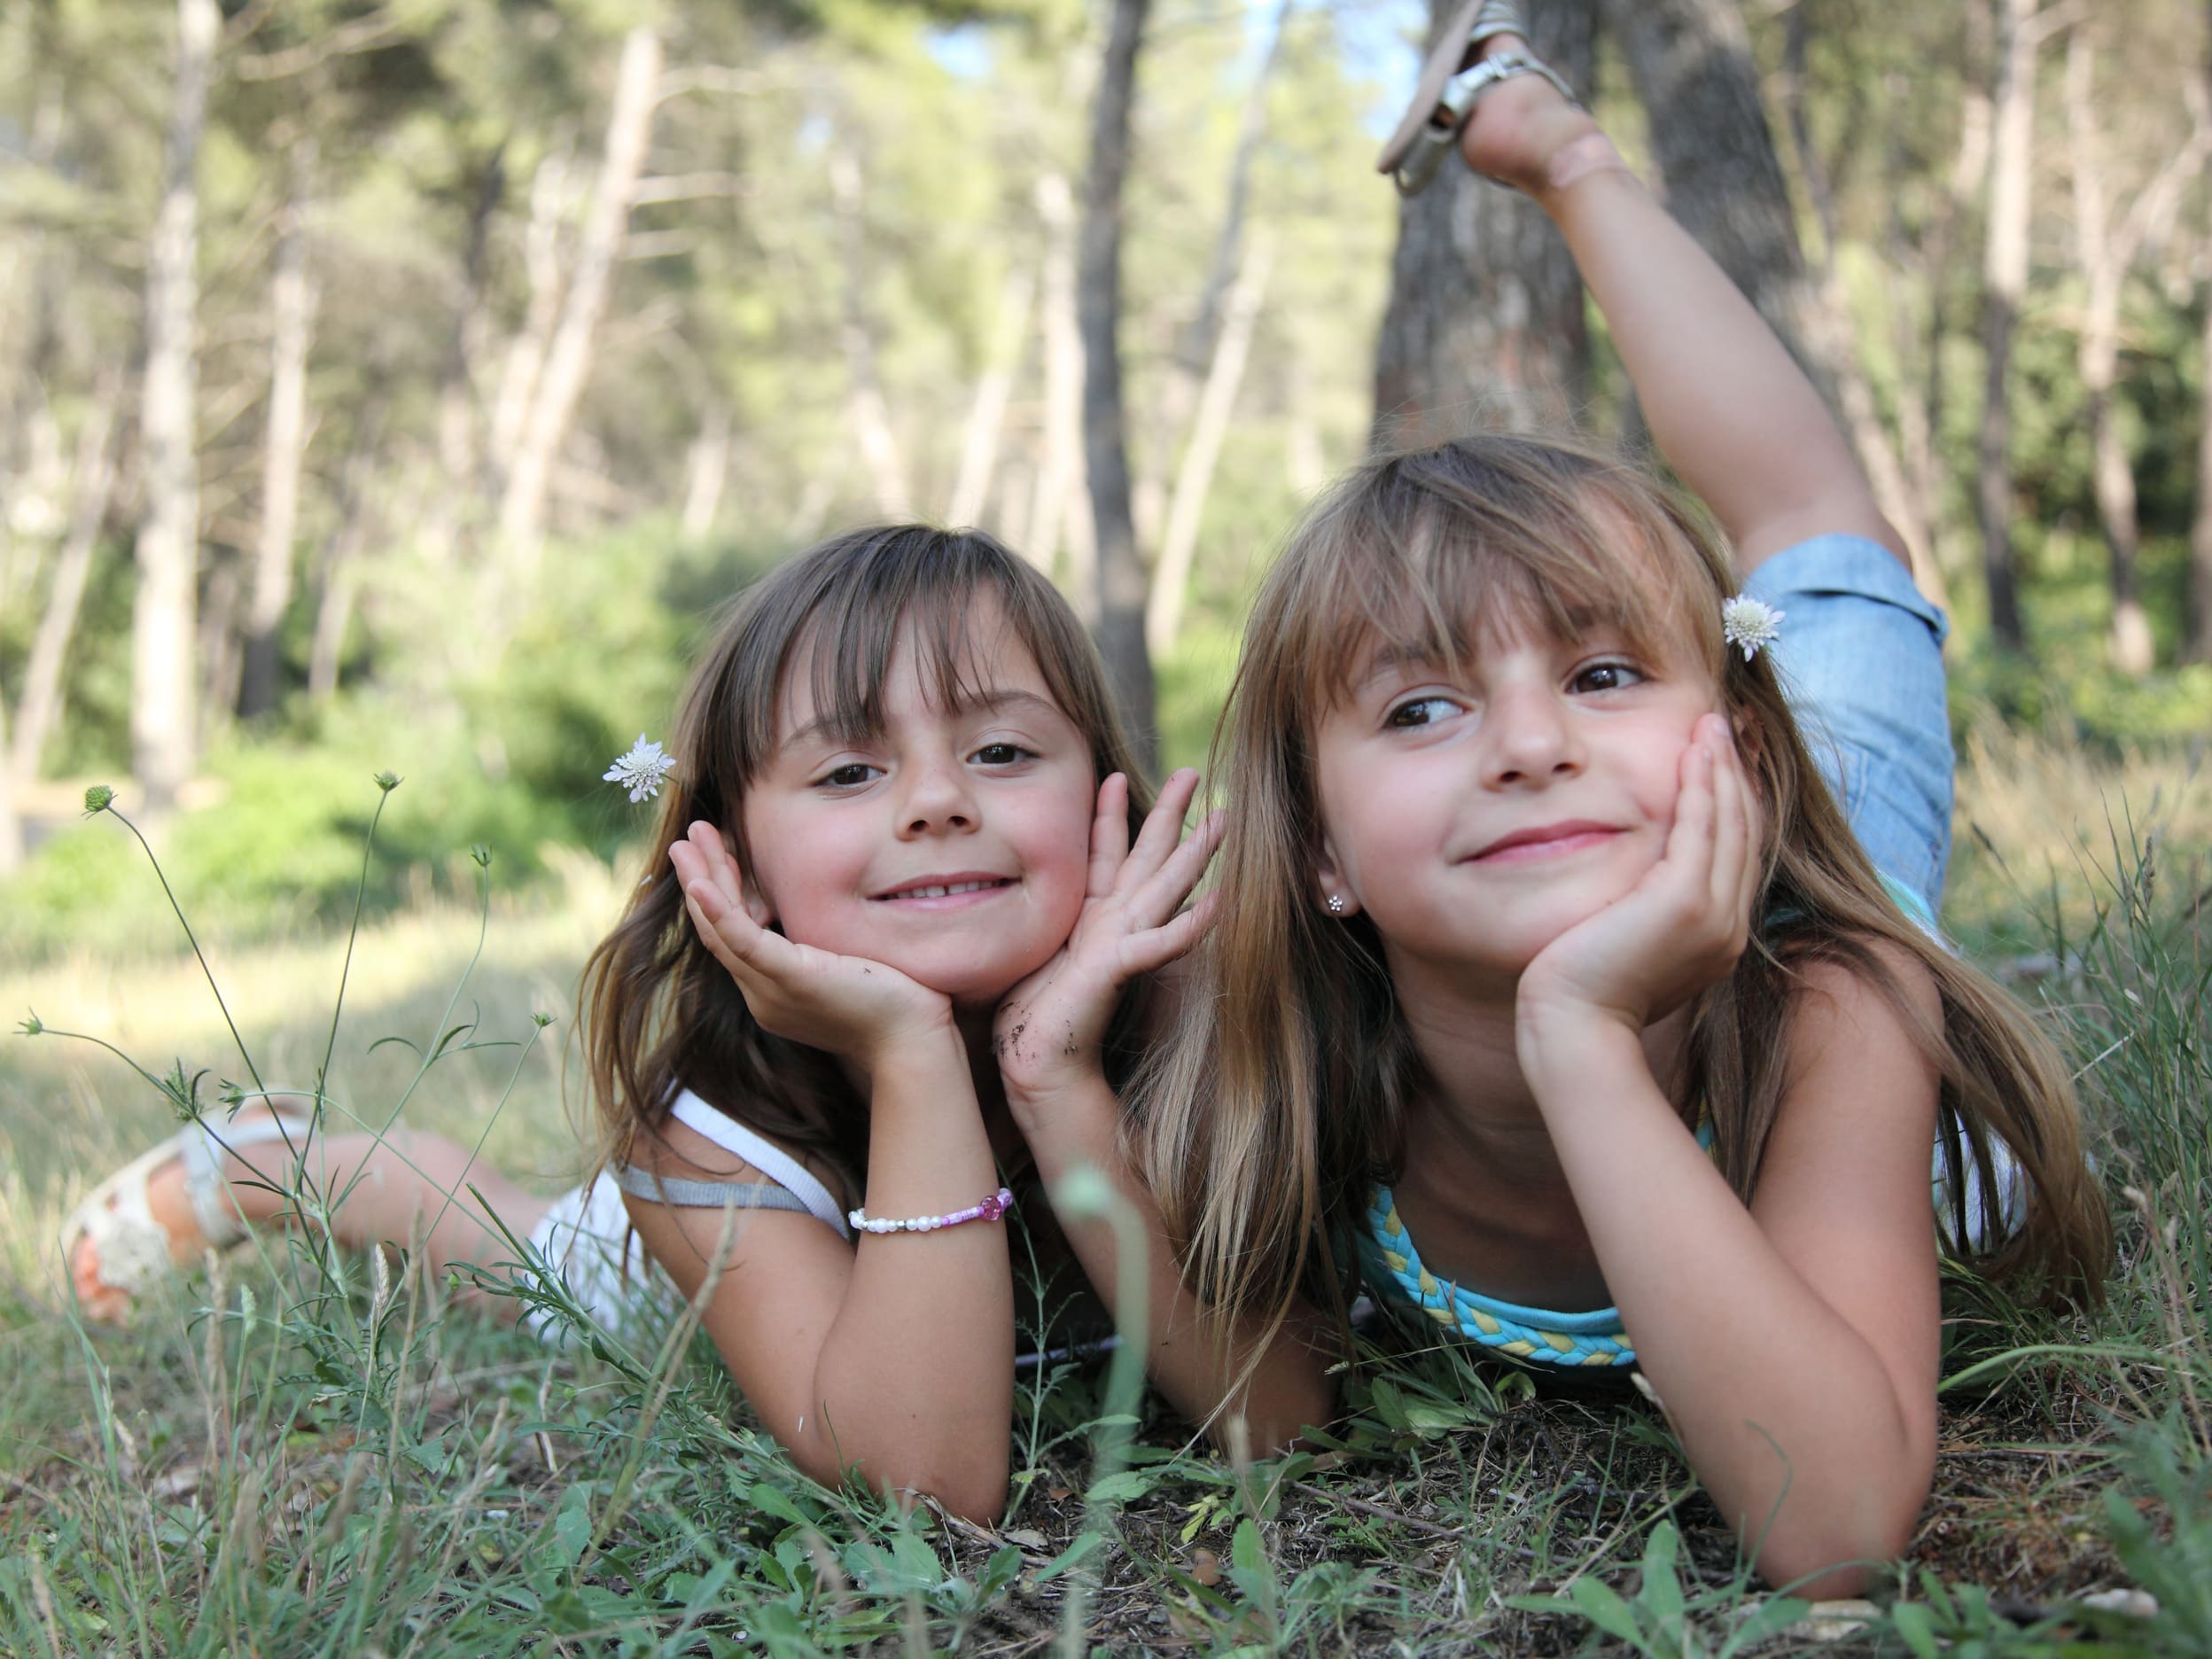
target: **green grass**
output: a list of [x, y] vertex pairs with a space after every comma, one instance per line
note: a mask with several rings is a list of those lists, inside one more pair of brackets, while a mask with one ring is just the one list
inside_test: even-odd
[[[0, 1654], [19, 1655], [734, 1653], [1569, 1653], [2200, 1654], [2212, 1648], [2212, 1020], [2204, 1005], [2212, 806], [2183, 753], [2125, 761], [1989, 737], [1970, 751], [1951, 923], [1971, 950], [2049, 1005], [2079, 1056], [2122, 1242], [2110, 1306], [2093, 1320], [2055, 1322], [1957, 1285], [1936, 1492], [1901, 1575], [1866, 1605], [1806, 1608], [1752, 1582], [1655, 1413], [1610, 1399], [1546, 1395], [1451, 1348], [1376, 1351], [1352, 1376], [1333, 1445], [1258, 1463], [1199, 1452], [1154, 1400], [1129, 1414], [1108, 1372], [1064, 1366], [1020, 1389], [1009, 1510], [988, 1529], [812, 1484], [758, 1435], [710, 1349], [681, 1326], [655, 1346], [549, 1349], [405, 1268], [269, 1236], [154, 1296], [129, 1330], [87, 1330], [70, 1314], [53, 1239], [85, 1186], [171, 1125], [164, 1096], [98, 1049], [45, 1035], [0, 1047]], [[579, 858], [557, 862], [560, 887], [493, 908], [478, 962], [479, 914], [429, 901], [364, 928], [353, 955], [331, 1092], [373, 1123], [406, 1091], [418, 1061], [383, 1035], [434, 1040], [456, 981], [471, 1040], [518, 1045], [448, 1053], [411, 1096], [409, 1122], [486, 1142], [491, 1162], [557, 1187], [580, 1162], [561, 1082], [575, 970], [632, 879]], [[136, 951], [66, 954], [0, 970], [0, 1005], [118, 1042], [153, 1071], [209, 1070], [205, 1098], [242, 1066], [196, 966], [151, 913]], [[209, 949], [245, 1044], [269, 1080], [310, 1081], [323, 1055], [346, 941], [321, 937]]]

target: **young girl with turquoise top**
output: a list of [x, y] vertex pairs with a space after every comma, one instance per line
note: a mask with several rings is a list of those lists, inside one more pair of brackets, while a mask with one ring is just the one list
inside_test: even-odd
[[1812, 386], [1740, 292], [1642, 189], [1591, 119], [1528, 60], [1517, 16], [1492, 3], [1466, 12], [1384, 162], [1416, 188], [1442, 151], [1538, 201], [1570, 245], [1666, 458], [1718, 524], [1639, 468], [1545, 438], [1485, 436], [1371, 461], [1336, 485], [1296, 530], [1257, 602], [1212, 771], [1234, 809], [1219, 856], [1219, 921], [1196, 958], [1183, 1025], [1143, 1088], [1149, 1167], [1195, 1291], [1276, 1398], [1314, 1388], [1341, 1349], [1310, 1340], [1361, 1290], [1414, 1320], [1541, 1370], [1641, 1376], [1666, 1410], [1691, 1466], [1767, 1577], [1835, 1594], [1906, 1545], [1933, 1477], [1943, 1258], [2060, 1293], [2094, 1295], [2109, 1242], [2064, 1064], [2023, 1013], [1935, 935], [1951, 802], [1939, 615], [1914, 589], [1905, 553]]

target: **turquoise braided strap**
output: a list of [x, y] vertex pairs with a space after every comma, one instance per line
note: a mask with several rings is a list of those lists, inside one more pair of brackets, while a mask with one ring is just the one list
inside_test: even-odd
[[1460, 1336], [1530, 1364], [1564, 1367], [1632, 1367], [1637, 1358], [1615, 1307], [1573, 1314], [1523, 1307], [1435, 1278], [1424, 1266], [1398, 1215], [1390, 1190], [1376, 1187], [1358, 1242], [1367, 1275], [1379, 1291], [1416, 1309]]

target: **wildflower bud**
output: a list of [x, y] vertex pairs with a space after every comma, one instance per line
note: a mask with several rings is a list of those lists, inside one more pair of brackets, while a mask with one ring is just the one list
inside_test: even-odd
[[19, 1024], [20, 1033], [28, 1036], [35, 1036], [41, 1034], [44, 1029], [39, 1017], [34, 1012]]
[[88, 787], [84, 798], [84, 810], [87, 816], [94, 815], [106, 810], [111, 806], [114, 798], [114, 791], [111, 786], [102, 784]]
[[487, 844], [478, 843], [472, 845], [470, 850], [470, 855], [475, 863], [480, 868], [487, 869], [492, 861], [493, 855], [492, 851]]
[[376, 774], [373, 780], [383, 792], [387, 794], [398, 787], [402, 780], [398, 776], [387, 771]]
[[554, 1016], [542, 1012], [533, 1012], [532, 1018], [536, 1027], [541, 1030], [554, 1023]]

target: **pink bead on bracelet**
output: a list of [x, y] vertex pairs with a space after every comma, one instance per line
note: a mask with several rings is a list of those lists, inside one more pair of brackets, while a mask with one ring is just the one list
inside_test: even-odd
[[1009, 1189], [1003, 1188], [970, 1208], [942, 1215], [931, 1215], [904, 1219], [869, 1218], [861, 1207], [852, 1210], [846, 1218], [855, 1230], [879, 1235], [899, 1232], [928, 1232], [975, 1220], [998, 1221], [1012, 1207], [1013, 1196]]

